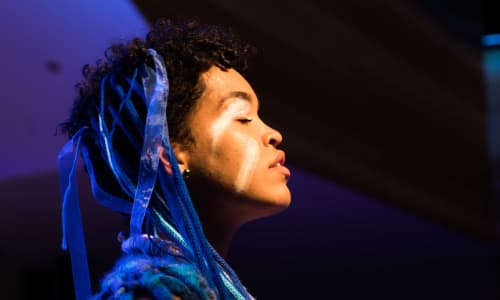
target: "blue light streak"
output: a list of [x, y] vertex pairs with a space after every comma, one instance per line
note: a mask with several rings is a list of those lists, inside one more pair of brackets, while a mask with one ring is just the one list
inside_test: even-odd
[[483, 38], [481, 40], [483, 46], [488, 47], [500, 46], [500, 33], [496, 34], [490, 34], [483, 36]]

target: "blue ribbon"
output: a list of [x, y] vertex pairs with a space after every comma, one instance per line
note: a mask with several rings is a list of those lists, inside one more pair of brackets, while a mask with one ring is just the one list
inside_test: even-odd
[[131, 221], [130, 226], [131, 236], [142, 234], [142, 227], [157, 177], [161, 150], [164, 137], [168, 135], [166, 123], [166, 112], [169, 87], [166, 68], [162, 57], [153, 49], [148, 49], [147, 54], [153, 57], [155, 65], [156, 72], [145, 65], [145, 74], [143, 77], [143, 85], [146, 97], [149, 99], [147, 116], [144, 134], [144, 141], [141, 156], [137, 188], [135, 193], [131, 216]]
[[60, 177], [60, 182], [61, 192], [63, 196], [62, 209], [62, 223], [63, 231], [62, 248], [65, 250], [69, 248], [71, 260], [75, 292], [77, 300], [87, 300], [91, 295], [91, 290], [85, 243], [78, 197], [78, 192], [76, 178], [76, 168], [82, 133], [87, 128], [82, 128], [76, 133], [72, 139], [65, 144], [59, 153], [58, 158], [58, 162]]
[[89, 156], [88, 151], [84, 146], [81, 151], [83, 159], [85, 163], [90, 180], [91, 187], [92, 193], [95, 199], [102, 205], [116, 212], [122, 213], [129, 214], [132, 208], [132, 204], [131, 202], [113, 195], [105, 191], [99, 184], [96, 179], [94, 171], [94, 167], [92, 162]]

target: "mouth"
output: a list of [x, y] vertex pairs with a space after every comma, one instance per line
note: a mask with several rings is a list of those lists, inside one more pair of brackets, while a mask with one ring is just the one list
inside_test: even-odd
[[285, 167], [285, 152], [279, 149], [278, 153], [273, 161], [269, 167], [270, 168], [275, 170], [283, 174], [286, 178], [287, 180], [291, 175], [291, 173], [289, 169]]

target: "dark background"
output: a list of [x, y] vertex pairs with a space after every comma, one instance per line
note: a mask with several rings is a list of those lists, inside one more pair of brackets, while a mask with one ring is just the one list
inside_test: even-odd
[[[158, 16], [197, 17], [204, 22], [228, 24], [261, 50], [248, 76], [262, 103], [262, 117], [285, 135], [283, 146], [293, 173], [290, 184], [294, 200], [289, 210], [277, 216], [245, 225], [236, 238], [228, 260], [257, 299], [497, 299], [496, 221], [498, 178], [497, 125], [498, 115], [500, 60], [497, 47], [485, 48], [480, 39], [487, 33], [500, 33], [497, 2], [489, 1], [304, 1], [159, 1], [130, 1], [120, 0], [75, 2], [60, 0], [44, 2], [28, 0], [0, 3], [2, 86], [0, 177], [2, 242], [0, 252], [2, 292], [14, 299], [69, 299], [72, 295], [68, 257], [60, 249], [60, 200], [55, 158], [65, 138], [54, 135], [55, 125], [66, 118], [74, 95], [73, 84], [79, 80], [81, 65], [94, 62], [112, 42], [144, 34], [148, 22]], [[95, 284], [112, 265], [120, 250], [115, 236], [127, 226], [119, 217], [94, 204], [84, 175], [79, 184], [91, 267]]]

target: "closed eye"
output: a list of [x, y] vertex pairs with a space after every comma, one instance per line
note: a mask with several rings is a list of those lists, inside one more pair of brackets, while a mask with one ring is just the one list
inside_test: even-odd
[[238, 119], [239, 122], [243, 124], [246, 124], [252, 121], [254, 119], [252, 118], [248, 117], [246, 118]]

